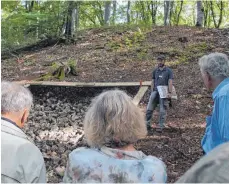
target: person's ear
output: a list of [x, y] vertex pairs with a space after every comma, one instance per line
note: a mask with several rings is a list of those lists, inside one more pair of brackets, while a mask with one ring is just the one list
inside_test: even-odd
[[24, 109], [21, 119], [21, 127], [23, 127], [27, 120], [29, 115], [29, 113], [28, 109]]
[[212, 86], [212, 79], [208, 72], [206, 72], [207, 86], [210, 90]]

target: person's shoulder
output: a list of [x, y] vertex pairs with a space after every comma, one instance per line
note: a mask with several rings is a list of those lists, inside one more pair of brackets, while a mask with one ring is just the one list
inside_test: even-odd
[[23, 152], [23, 150], [27, 150], [29, 152], [39, 152], [40, 154], [40, 151], [34, 143], [29, 139], [27, 135], [22, 132], [18, 132], [18, 134], [15, 134], [15, 131], [9, 131], [7, 130], [6, 132], [2, 131], [2, 142], [5, 147], [5, 144], [8, 148], [7, 149], [11, 148], [11, 150], [13, 150], [17, 152]]
[[166, 168], [165, 163], [160, 159], [154, 156], [148, 155], [150, 156], [146, 156], [145, 160], [144, 158], [144, 163], [148, 164], [152, 165], [151, 164], [157, 167], [162, 167], [164, 170]]
[[71, 162], [71, 165], [85, 165], [85, 164], [87, 165], [91, 162], [89, 161], [95, 159], [100, 158], [101, 154], [95, 149], [84, 147], [80, 147], [75, 149], [69, 154], [68, 160], [70, 164]]
[[32, 156], [37, 158], [35, 159], [42, 160], [43, 160], [43, 157], [41, 152], [37, 146], [28, 140], [22, 140], [18, 146], [17, 150], [18, 154], [22, 154], [23, 157], [24, 153], [28, 153], [27, 152], [31, 155], [34, 155]]
[[155, 72], [159, 69], [156, 67], [151, 70], [154, 72]]
[[219, 92], [217, 96], [220, 97], [225, 97], [229, 98], [229, 83], [225, 84], [219, 91]]
[[96, 150], [91, 148], [85, 147], [81, 147], [74, 149], [69, 155], [70, 157], [78, 155], [76, 156], [81, 156], [79, 155], [83, 156], [86, 156], [87, 157], [91, 155], [91, 154], [95, 154], [96, 152]]
[[166, 66], [167, 71], [172, 72], [173, 72], [172, 69]]
[[[216, 160], [218, 160], [215, 158], [222, 159], [226, 159], [224, 158], [229, 158], [229, 142], [225, 142], [227, 143], [224, 143], [218, 146], [209, 153], [206, 157], [211, 159], [215, 161]], [[227, 159], [228, 163], [229, 161], [228, 159]]]
[[77, 153], [86, 152], [91, 150], [91, 148], [85, 147], [79, 147], [75, 149], [70, 153]]

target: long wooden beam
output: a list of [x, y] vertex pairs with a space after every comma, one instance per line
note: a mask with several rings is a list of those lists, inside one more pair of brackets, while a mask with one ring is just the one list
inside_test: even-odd
[[122, 87], [129, 86], [149, 86], [151, 85], [151, 81], [137, 82], [87, 82], [89, 83], [83, 82], [64, 82], [46, 81], [28, 81], [25, 80], [21, 81], [13, 81], [19, 84], [28, 86], [33, 85], [50, 86], [62, 86], [71, 87], [69, 86], [76, 87], [119, 87], [124, 86]]

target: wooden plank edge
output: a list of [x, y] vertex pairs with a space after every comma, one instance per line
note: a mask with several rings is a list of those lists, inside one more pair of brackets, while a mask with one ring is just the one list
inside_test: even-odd
[[141, 100], [146, 92], [148, 90], [149, 86], [144, 86], [140, 87], [140, 88], [138, 92], [135, 96], [133, 100], [133, 103], [136, 105], [138, 105]]
[[109, 83], [103, 82], [91, 82], [87, 83], [81, 82], [63, 82], [45, 81], [13, 81], [16, 83], [23, 85], [28, 85], [26, 86], [33, 85], [50, 86], [55, 86], [78, 87], [119, 87], [124, 86], [122, 87], [129, 86], [149, 86], [151, 85], [151, 81], [146, 81], [141, 83], [139, 82], [107, 82]]

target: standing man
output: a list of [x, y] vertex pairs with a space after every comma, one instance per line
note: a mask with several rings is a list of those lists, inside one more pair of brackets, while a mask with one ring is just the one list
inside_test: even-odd
[[[169, 97], [170, 99], [172, 95], [172, 88], [173, 84], [172, 83], [173, 77], [173, 73], [171, 69], [165, 66], [165, 60], [164, 56], [159, 56], [157, 60], [158, 60], [158, 67], [153, 71], [152, 76], [151, 93], [149, 101], [147, 106], [146, 117], [147, 129], [149, 132], [152, 128], [151, 121], [153, 113], [153, 112], [158, 104], [160, 104], [160, 111], [159, 120], [159, 124], [156, 129], [158, 131], [162, 132], [163, 128], [164, 128], [164, 124], [166, 116], [166, 111], [168, 102], [167, 102]], [[166, 98], [160, 98], [157, 87], [159, 86], [167, 86], [168, 88], [168, 97]]]
[[21, 86], [14, 83], [6, 82], [2, 82], [1, 85], [1, 183], [46, 183], [46, 171], [44, 161], [42, 155], [40, 151], [29, 139], [21, 129], [23, 127], [27, 120], [32, 103], [32, 95], [29, 90]]
[[219, 145], [225, 142], [229, 142], [229, 62], [228, 58], [225, 54], [219, 53], [211, 53], [213, 54], [206, 55], [200, 58], [199, 63], [202, 76], [205, 86], [209, 89], [213, 89], [214, 91], [212, 95], [214, 102], [213, 110], [212, 115], [206, 118], [206, 127], [205, 134], [201, 142], [202, 148], [205, 154], [206, 154], [214, 148]]

